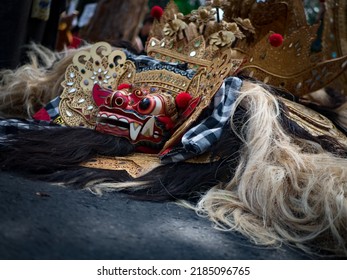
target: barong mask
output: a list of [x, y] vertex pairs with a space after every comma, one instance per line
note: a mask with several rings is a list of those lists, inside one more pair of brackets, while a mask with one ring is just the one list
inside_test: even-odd
[[82, 126], [95, 129], [101, 132], [127, 138], [132, 143], [136, 145], [139, 150], [143, 151], [143, 147], [148, 147], [155, 150], [144, 150], [148, 152], [158, 152], [162, 149], [177, 143], [183, 134], [209, 104], [225, 78], [234, 66], [235, 70], [242, 64], [242, 59], [233, 60], [228, 48], [223, 55], [215, 55], [211, 61], [200, 60], [205, 64], [198, 69], [187, 69], [182, 64], [182, 70], [175, 64], [157, 62], [155, 65], [148, 65], [144, 67], [136, 67], [135, 63], [126, 57], [126, 53], [120, 50], [113, 50], [108, 43], [102, 42], [94, 45], [89, 52], [84, 50], [77, 53], [73, 59], [73, 64], [69, 65], [65, 74], [65, 80], [62, 84], [64, 88], [59, 106], [62, 123], [71, 126]]

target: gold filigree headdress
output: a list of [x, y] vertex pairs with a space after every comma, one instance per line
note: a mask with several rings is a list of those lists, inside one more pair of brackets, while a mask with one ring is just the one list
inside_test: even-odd
[[[233, 54], [234, 60], [239, 59], [244, 61], [238, 69], [232, 68], [229, 74], [234, 75], [236, 70], [238, 72], [287, 91], [299, 97], [324, 87], [333, 81], [347, 69], [347, 52], [342, 50], [346, 47], [346, 34], [341, 35], [341, 31], [346, 29], [346, 4], [344, 0], [335, 0], [325, 1], [326, 15], [324, 22], [325, 31], [322, 44], [325, 49], [318, 54], [311, 51], [312, 43], [317, 37], [318, 24], [310, 26], [307, 22], [302, 0], [270, 0], [266, 1], [246, 0], [215, 0], [207, 1], [208, 5], [197, 10], [186, 16], [179, 13], [177, 8], [173, 1], [169, 3], [162, 18], [154, 23], [151, 39], [147, 43], [147, 53], [157, 59], [167, 61], [186, 61], [190, 67], [197, 69], [205, 64], [215, 55], [214, 50], [229, 49]], [[332, 29], [335, 36], [335, 42], [332, 46], [330, 37], [326, 34], [331, 34]], [[215, 11], [223, 11], [223, 19], [218, 19]], [[331, 47], [337, 48], [335, 57], [331, 58]]]

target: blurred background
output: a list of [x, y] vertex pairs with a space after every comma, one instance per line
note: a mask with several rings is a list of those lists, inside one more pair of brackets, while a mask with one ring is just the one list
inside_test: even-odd
[[[2, 0], [0, 12], [0, 34], [1, 38], [0, 45], [0, 68], [15, 68], [26, 62], [26, 47], [32, 42], [41, 44], [54, 51], [61, 51], [65, 48], [76, 48], [85, 42], [92, 43], [98, 41], [106, 41], [115, 46], [124, 47], [136, 53], [143, 53], [146, 40], [154, 18], [158, 16], [158, 12], [153, 14], [151, 10], [155, 5], [164, 8], [170, 0]], [[320, 19], [321, 0], [305, 0], [308, 20], [314, 23]], [[181, 12], [185, 15], [205, 2], [204, 0], [174, 0]]]
[[[153, 6], [165, 7], [170, 0], [2, 0], [0, 12], [0, 34], [1, 38], [0, 45], [0, 68], [15, 68], [26, 62], [26, 46], [32, 42], [41, 44], [52, 50], [60, 51], [66, 48], [75, 48], [85, 41], [90, 43], [98, 41], [107, 41], [114, 45], [128, 48], [137, 53], [143, 53], [145, 42], [153, 20], [150, 11]], [[183, 13], [189, 13], [192, 9], [196, 9], [204, 1], [194, 0], [177, 0], [176, 2]]]

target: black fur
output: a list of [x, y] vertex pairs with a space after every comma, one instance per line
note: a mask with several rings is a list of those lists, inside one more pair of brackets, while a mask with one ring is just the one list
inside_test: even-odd
[[133, 152], [134, 147], [125, 139], [99, 133], [93, 130], [81, 128], [60, 127], [56, 128], [48, 128], [40, 130], [24, 130], [20, 131], [16, 134], [9, 136], [8, 139], [0, 144], [0, 165], [2, 170], [13, 170], [17, 172], [24, 173], [50, 174], [64, 169], [75, 168], [79, 164], [88, 160], [98, 155], [119, 156], [123, 156]]
[[179, 198], [194, 198], [197, 192], [201, 192], [222, 181], [230, 179], [233, 169], [237, 163], [241, 143], [229, 129], [225, 129], [221, 139], [213, 148], [211, 152], [212, 157], [219, 160], [213, 160], [209, 163], [198, 164], [192, 163], [183, 163], [169, 164], [158, 168], [146, 175], [138, 179], [133, 179], [124, 171], [116, 171], [86, 168], [79, 165], [91, 159], [97, 155], [122, 156], [132, 153], [135, 147], [125, 139], [99, 133], [92, 130], [80, 128], [48, 128], [41, 130], [34, 130], [22, 131], [9, 137], [0, 147], [0, 165], [2, 170], [14, 171], [36, 179], [52, 182], [62, 182], [74, 188], [80, 188], [85, 186], [90, 182], [112, 182], [135, 181], [139, 180], [148, 182], [144, 189], [126, 192], [141, 199], [160, 200], [171, 200]]

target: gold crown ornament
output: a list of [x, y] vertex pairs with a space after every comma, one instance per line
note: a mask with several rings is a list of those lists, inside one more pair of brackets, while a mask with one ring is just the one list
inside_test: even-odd
[[[322, 88], [335, 80], [339, 75], [344, 74], [347, 67], [346, 34], [346, 0], [329, 0], [325, 1], [324, 35], [322, 44], [324, 48], [319, 54], [311, 51], [312, 44], [317, 37], [318, 23], [311, 26], [307, 22], [302, 0], [270, 0], [266, 1], [246, 0], [239, 1], [233, 0], [215, 0], [207, 1], [208, 5], [202, 7], [188, 15], [184, 16], [179, 13], [174, 1], [170, 1], [162, 18], [154, 22], [154, 26], [147, 44], [147, 51], [149, 55], [159, 60], [176, 62], [186, 61], [190, 67], [197, 69], [206, 65], [215, 55], [219, 55], [216, 49], [220, 51], [228, 49], [233, 52], [233, 61], [239, 59], [243, 61], [242, 65], [238, 68], [232, 67], [229, 75], [242, 74], [287, 91], [294, 95], [299, 97]], [[331, 39], [331, 29], [334, 29], [334, 43]], [[333, 48], [337, 49], [333, 58], [331, 54]], [[223, 19], [218, 15], [223, 11]]]

